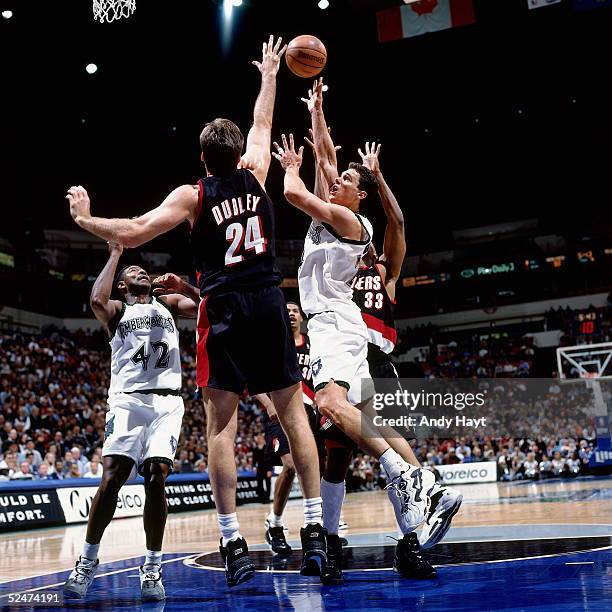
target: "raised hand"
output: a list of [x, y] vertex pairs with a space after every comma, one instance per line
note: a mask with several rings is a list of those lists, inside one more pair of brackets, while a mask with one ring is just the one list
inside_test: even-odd
[[[309, 145], [316, 160], [317, 156], [314, 144], [314, 137], [312, 128], [309, 128], [309, 132], [310, 138], [304, 137], [304, 141]], [[335, 145], [334, 147], [337, 152], [339, 150], [343, 147], [340, 145]], [[331, 137], [331, 127], [328, 127], [328, 132]]]
[[180, 277], [172, 273], [167, 273], [152, 280], [153, 291], [154, 295], [164, 295], [176, 293], [180, 293], [183, 281]]
[[111, 241], [108, 241], [108, 249], [110, 254], [113, 254], [120, 255], [123, 253], [124, 247], [119, 243]]
[[363, 165], [367, 167], [375, 173], [380, 172], [379, 158], [379, 154], [381, 149], [381, 144], [377, 144], [374, 142], [369, 143], [367, 141], [365, 144], [365, 154], [359, 147], [358, 152], [361, 157]]
[[280, 64], [280, 59], [287, 49], [287, 45], [284, 45], [281, 49], [282, 37], [279, 37], [275, 44], [274, 40], [274, 36], [270, 35], [268, 43], [264, 42], [262, 46], [262, 61], [260, 62], [255, 60], [251, 63], [256, 66], [263, 76], [275, 76], [279, 70]]
[[285, 134], [282, 134], [282, 141], [283, 145], [282, 147], [275, 141], [272, 145], [276, 148], [277, 152], [271, 154], [280, 162], [282, 167], [285, 171], [289, 168], [293, 167], [299, 169], [302, 163], [302, 159], [304, 147], [302, 145], [296, 153], [293, 134], [289, 134], [289, 141], [288, 143]]
[[312, 88], [308, 90], [308, 98], [300, 98], [306, 104], [309, 112], [311, 112], [316, 109], [322, 109], [323, 93], [323, 81], [322, 77], [315, 80]]
[[70, 213], [73, 219], [76, 220], [80, 217], [90, 217], [90, 200], [87, 191], [80, 185], [78, 186], [73, 186], [67, 191], [66, 199], [68, 199], [70, 206]]

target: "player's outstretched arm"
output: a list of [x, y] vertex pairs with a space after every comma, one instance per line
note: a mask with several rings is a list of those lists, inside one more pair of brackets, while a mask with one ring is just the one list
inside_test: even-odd
[[388, 288], [392, 285], [394, 295], [395, 284], [399, 278], [406, 252], [406, 245], [404, 223], [404, 216], [398, 202], [383, 176], [380, 167], [379, 156], [382, 145], [373, 143], [365, 143], [365, 154], [360, 148], [358, 151], [364, 165], [372, 170], [378, 182], [379, 194], [387, 220], [384, 238], [383, 252], [380, 259], [386, 270], [385, 284]]
[[[318, 197], [325, 201], [329, 201], [329, 190], [326, 184], [325, 178], [321, 169], [319, 166], [316, 151], [314, 144], [314, 138], [312, 128], [309, 128], [310, 139], [305, 137], [304, 136], [304, 141], [308, 144], [312, 151], [314, 159], [315, 171], [315, 177], [314, 194]], [[339, 145], [334, 145], [335, 152], [343, 148]], [[328, 131], [331, 138], [331, 128], [327, 127]]]
[[159, 297], [174, 311], [181, 317], [188, 318], [196, 318], [200, 300], [200, 293], [198, 289], [185, 281], [177, 275], [171, 273], [167, 273], [152, 280], [153, 294]]
[[349, 239], [361, 239], [361, 226], [355, 214], [345, 207], [323, 201], [307, 190], [306, 186], [298, 174], [302, 162], [303, 146], [296, 153], [293, 135], [289, 134], [289, 142], [283, 133], [282, 137], [283, 147], [274, 142], [277, 152], [272, 154], [279, 160], [285, 172], [284, 187], [284, 196], [292, 205], [306, 213], [313, 218], [330, 225], [339, 236]]
[[302, 98], [311, 114], [311, 118], [314, 144], [318, 163], [324, 178], [327, 185], [331, 185], [338, 176], [336, 149], [329, 133], [323, 111], [323, 81], [321, 77], [320, 79], [314, 81], [313, 88], [308, 92], [309, 98]]
[[109, 258], [102, 271], [93, 285], [90, 297], [90, 304], [95, 316], [108, 331], [108, 326], [111, 320], [121, 311], [122, 305], [120, 301], [110, 299], [119, 260], [123, 252], [123, 248], [120, 244], [109, 242]]
[[281, 48], [282, 38], [278, 39], [275, 44], [273, 35], [270, 35], [269, 41], [263, 43], [262, 56], [262, 62], [255, 61], [251, 62], [261, 71], [261, 88], [255, 104], [253, 125], [248, 133], [245, 153], [240, 161], [239, 167], [250, 169], [263, 186], [266, 180], [271, 159], [270, 154], [271, 133], [276, 92], [276, 77], [280, 64], [280, 60], [286, 49], [286, 45]]
[[107, 241], [120, 243], [126, 247], [137, 247], [170, 230], [186, 220], [191, 222], [195, 220], [198, 202], [198, 187], [193, 185], [183, 185], [169, 194], [160, 206], [138, 217], [130, 219], [110, 219], [98, 217], [92, 217], [90, 211], [90, 200], [86, 190], [81, 186], [74, 186], [69, 189], [66, 197], [69, 201], [71, 215], [77, 224], [85, 230]]

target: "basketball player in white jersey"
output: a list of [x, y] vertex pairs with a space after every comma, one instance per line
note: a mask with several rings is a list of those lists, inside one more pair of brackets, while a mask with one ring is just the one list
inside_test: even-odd
[[184, 409], [181, 394], [181, 371], [178, 329], [175, 316], [196, 318], [199, 299], [198, 291], [174, 275], [166, 275], [164, 285], [172, 284], [192, 298], [177, 293], [154, 298], [151, 294], [152, 283], [147, 272], [137, 265], [126, 266], [118, 274], [115, 285], [123, 300], [110, 299], [117, 267], [122, 251], [121, 245], [110, 243], [110, 258], [93, 286], [90, 302], [95, 315], [109, 333], [111, 352], [111, 374], [103, 451], [103, 473], [100, 485], [92, 503], [84, 546], [73, 570], [64, 587], [65, 596], [83, 598], [93, 580], [98, 564], [98, 552], [101, 539], [114, 514], [120, 489], [135, 470], [143, 476], [146, 496], [143, 518], [147, 549], [144, 564], [139, 568], [142, 601], [160, 601], [166, 598], [161, 578], [162, 543], [168, 510], [165, 493], [165, 481], [172, 468], [180, 434]]
[[[389, 494], [402, 533], [411, 534], [424, 520], [429, 504], [428, 493], [435, 481], [431, 472], [410, 465], [395, 451], [357, 407], [364, 407], [374, 392], [367, 361], [367, 331], [358, 307], [353, 302], [350, 284], [372, 239], [372, 225], [359, 213], [360, 203], [377, 184], [370, 170], [359, 164], [352, 164], [339, 176], [337, 170], [336, 151], [329, 135], [322, 110], [322, 81], [317, 84], [311, 107], [314, 142], [321, 168], [330, 187], [329, 201], [325, 201], [308, 191], [299, 175], [303, 147], [296, 153], [292, 134], [288, 141], [283, 134], [283, 148], [275, 143], [277, 157], [285, 171], [284, 192], [287, 200], [312, 218], [298, 275], [302, 308], [309, 318], [308, 330], [311, 341], [311, 364], [319, 410], [361, 447], [379, 459], [390, 479]], [[338, 541], [328, 541], [328, 565], [321, 577], [326, 585], [343, 582], [340, 568], [341, 548]], [[407, 546], [408, 540], [404, 536], [396, 548], [396, 565], [401, 565], [403, 556], [419, 557], [419, 551]], [[428, 575], [431, 567], [424, 559], [420, 559], [424, 566], [424, 575]]]
[[[396, 283], [399, 278], [406, 251], [403, 213], [380, 168], [379, 157], [381, 144], [365, 143], [364, 151], [358, 150], [364, 165], [372, 171], [378, 182], [378, 193], [387, 219], [382, 253], [379, 257], [372, 243], [353, 282], [353, 300], [360, 308], [368, 333], [368, 360], [370, 372], [374, 379], [396, 379], [400, 389], [398, 375], [389, 355], [394, 348], [396, 334], [393, 313], [396, 291]], [[327, 467], [322, 484], [324, 507], [324, 527], [332, 534], [338, 533], [334, 528], [335, 517], [340, 514], [345, 492], [345, 477], [355, 449], [354, 445], [333, 426], [322, 429], [328, 449]], [[431, 491], [431, 501], [419, 539], [420, 549], [430, 549], [443, 538], [462, 503], [462, 495], [454, 490], [436, 483]], [[394, 449], [409, 463], [417, 467], [422, 467], [408, 442], [415, 437], [412, 431], [404, 432], [393, 437]], [[313, 151], [315, 158], [315, 194], [322, 199], [326, 198], [323, 175], [319, 170], [313, 141], [305, 139]], [[409, 576], [413, 573], [410, 564], [404, 563], [404, 575]], [[412, 536], [412, 544], [416, 547], [416, 536]]]

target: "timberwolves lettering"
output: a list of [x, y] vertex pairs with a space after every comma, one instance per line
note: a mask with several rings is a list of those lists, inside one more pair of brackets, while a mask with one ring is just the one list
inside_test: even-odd
[[221, 225], [226, 220], [239, 216], [246, 212], [255, 212], [262, 196], [255, 196], [251, 194], [247, 194], [245, 203], [242, 197], [228, 199], [223, 201], [220, 205], [214, 206], [212, 209], [212, 213], [217, 225]]
[[174, 326], [172, 316], [166, 317], [159, 315], [155, 315], [153, 316], [148, 316], [138, 317], [119, 323], [118, 330], [121, 339], [124, 340], [131, 332], [142, 329], [146, 329], [149, 330], [155, 327], [165, 328], [170, 333], [174, 333]]

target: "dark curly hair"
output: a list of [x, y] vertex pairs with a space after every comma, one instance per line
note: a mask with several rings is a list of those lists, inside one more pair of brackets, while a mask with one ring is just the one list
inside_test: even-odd
[[368, 197], [378, 190], [378, 182], [373, 172], [367, 167], [359, 163], [353, 162], [349, 164], [349, 169], [355, 170], [359, 175], [359, 189], [365, 191]]

